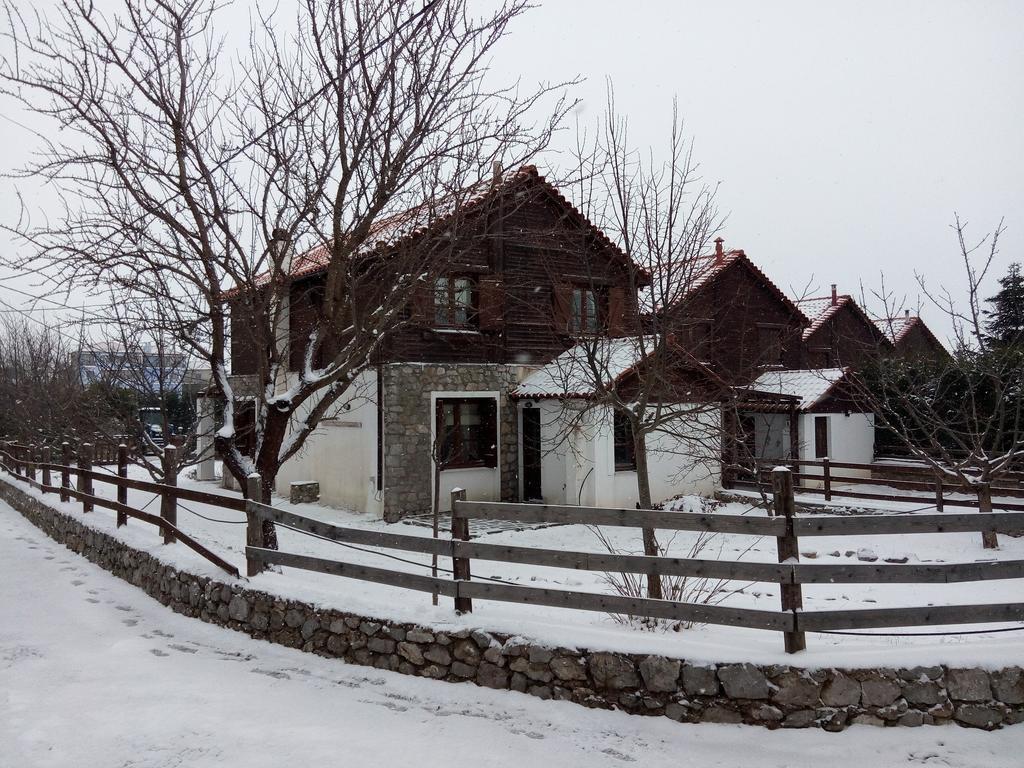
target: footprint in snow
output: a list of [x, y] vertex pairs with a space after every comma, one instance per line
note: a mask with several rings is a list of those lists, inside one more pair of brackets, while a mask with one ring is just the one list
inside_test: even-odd
[[165, 632], [159, 629], [155, 629], [151, 631], [155, 635], [162, 637], [173, 638], [174, 636], [173, 634]]
[[93, 604], [99, 604], [101, 601], [93, 597], [89, 597], [91, 598], [86, 598], [86, 601]]
[[118, 605], [114, 607], [118, 610], [126, 612], [130, 612], [133, 610], [132, 607], [128, 606], [120, 605]]
[[69, 582], [74, 586], [80, 586], [86, 583], [82, 580], [76, 579]]
[[634, 762], [637, 760], [630, 756], [611, 748], [603, 749], [601, 753], [625, 762]]
[[169, 654], [159, 649], [149, 649], [151, 653], [155, 656], [161, 657], [165, 657], [169, 656]]
[[251, 670], [251, 672], [268, 676], [277, 679], [291, 679], [290, 675], [282, 671], [276, 670], [268, 670], [257, 668]]
[[167, 647], [181, 652], [190, 654], [194, 654], [198, 652], [198, 648], [195, 648], [184, 645], [178, 644], [169, 644]]

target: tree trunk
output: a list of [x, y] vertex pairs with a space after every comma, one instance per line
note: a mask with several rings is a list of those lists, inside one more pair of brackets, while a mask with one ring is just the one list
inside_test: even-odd
[[[987, 482], [982, 482], [977, 487], [977, 491], [979, 503], [979, 512], [992, 514], [992, 508], [991, 485]], [[988, 549], [998, 549], [998, 541], [996, 532], [992, 531], [986, 531], [982, 533], [983, 548]]]
[[[652, 506], [645, 434], [634, 428], [633, 434], [639, 503], [640, 509], [650, 509]], [[645, 556], [658, 556], [660, 553], [654, 529], [644, 528], [642, 532]], [[652, 574], [647, 576], [648, 592], [648, 597], [652, 599], [662, 599], [663, 594], [660, 575]]]

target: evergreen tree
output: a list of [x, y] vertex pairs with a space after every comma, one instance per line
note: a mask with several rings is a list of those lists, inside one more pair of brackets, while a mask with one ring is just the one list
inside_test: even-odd
[[1000, 290], [986, 301], [993, 305], [993, 309], [983, 311], [987, 318], [986, 327], [989, 341], [994, 345], [1007, 347], [1024, 345], [1024, 276], [1018, 263], [1012, 263], [1009, 268], [1007, 275], [999, 280]]

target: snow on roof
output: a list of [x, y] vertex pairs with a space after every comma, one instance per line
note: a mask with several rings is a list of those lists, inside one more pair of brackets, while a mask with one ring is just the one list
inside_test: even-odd
[[525, 378], [512, 392], [512, 396], [528, 398], [566, 397], [587, 397], [595, 394], [597, 377], [602, 379], [605, 386], [610, 386], [635, 367], [655, 346], [655, 336], [642, 337], [604, 338], [587, 341], [576, 345]]
[[898, 343], [907, 335], [916, 323], [921, 321], [917, 316], [904, 315], [890, 318], [882, 318], [876, 321], [876, 324], [882, 332], [894, 345]]
[[[378, 249], [392, 249], [415, 237], [443, 226], [460, 214], [466, 214], [523, 181], [538, 181], [567, 211], [581, 225], [589, 229], [597, 241], [623, 261], [629, 260], [620, 247], [576, 208], [571, 202], [532, 165], [524, 165], [515, 172], [506, 174], [496, 185], [491, 179], [483, 180], [435, 200], [427, 201], [374, 222], [362, 245], [357, 250], [357, 254], [366, 254]], [[331, 258], [331, 243], [327, 241], [295, 256], [289, 270], [289, 277], [293, 279], [318, 273], [327, 269]], [[257, 276], [254, 281], [257, 286], [268, 283], [271, 275], [267, 272]], [[225, 292], [225, 296], [231, 296], [241, 292], [238, 287]], [[638, 274], [641, 279], [647, 278], [646, 272], [641, 269]]]
[[765, 372], [749, 385], [748, 389], [758, 392], [800, 398], [797, 408], [805, 411], [820, 402], [850, 370], [846, 368], [832, 368], [830, 369], [795, 370], [774, 370]]
[[795, 302], [800, 309], [811, 321], [811, 325], [804, 329], [802, 337], [805, 341], [818, 330], [844, 306], [852, 298], [848, 295], [838, 295], [834, 304], [831, 297], [815, 298], [800, 300]]

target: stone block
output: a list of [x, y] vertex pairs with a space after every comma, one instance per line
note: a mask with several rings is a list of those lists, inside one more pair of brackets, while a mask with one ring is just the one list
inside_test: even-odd
[[289, 487], [289, 499], [291, 504], [314, 503], [318, 501], [320, 496], [319, 482], [315, 481], [292, 481]]

